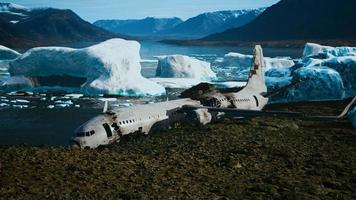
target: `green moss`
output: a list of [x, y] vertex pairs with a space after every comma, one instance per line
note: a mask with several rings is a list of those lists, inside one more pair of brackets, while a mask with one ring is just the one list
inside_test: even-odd
[[[68, 148], [18, 146], [0, 147], [0, 199], [148, 199], [167, 199], [172, 198], [183, 199], [353, 199], [356, 195], [356, 134], [347, 120], [329, 121], [306, 121], [295, 119], [271, 118], [255, 118], [243, 120], [226, 119], [220, 122], [201, 127], [185, 126], [173, 130], [147, 135], [129, 135], [118, 145], [92, 150], [83, 150]], [[270, 109], [289, 109], [331, 114], [343, 107], [332, 104], [311, 104], [290, 105], [286, 107], [278, 105], [270, 106]]]

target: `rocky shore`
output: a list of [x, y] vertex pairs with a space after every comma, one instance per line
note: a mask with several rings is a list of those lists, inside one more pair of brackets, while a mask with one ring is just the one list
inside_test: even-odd
[[[299, 119], [277, 118], [253, 118], [251, 119], [227, 119], [202, 127], [185, 125], [176, 129], [148, 135], [131, 135], [123, 139], [120, 144], [93, 150], [86, 150], [58, 147], [5, 146], [0, 147], [0, 199], [165, 199], [310, 199], [356, 199], [356, 133], [348, 119], [329, 121], [307, 121]], [[337, 114], [348, 101], [335, 101], [333, 102], [319, 102], [269, 105], [268, 110], [289, 110], [328, 115]]]

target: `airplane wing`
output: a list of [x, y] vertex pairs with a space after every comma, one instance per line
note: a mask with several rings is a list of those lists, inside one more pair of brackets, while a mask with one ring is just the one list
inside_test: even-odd
[[236, 116], [241, 117], [249, 117], [266, 116], [270, 116], [275, 117], [279, 116], [284, 117], [301, 118], [313, 120], [330, 120], [343, 118], [348, 112], [356, 100], [355, 96], [352, 100], [338, 116], [311, 116], [300, 112], [278, 111], [261, 111], [247, 110], [243, 110], [231, 108], [219, 108], [200, 106], [192, 106], [188, 105], [183, 107], [184, 110], [206, 109], [210, 112], [222, 112], [228, 115]]

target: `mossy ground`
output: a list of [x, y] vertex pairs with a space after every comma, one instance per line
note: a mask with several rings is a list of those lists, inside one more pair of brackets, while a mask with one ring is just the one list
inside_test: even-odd
[[[118, 145], [92, 150], [82, 150], [69, 148], [16, 146], [0, 148], [0, 199], [7, 199], [203, 199], [356, 199], [356, 133], [347, 119], [334, 121], [308, 121], [297, 119], [275, 118], [254, 118], [244, 120], [228, 119], [202, 127], [187, 125], [177, 129], [152, 134], [147, 136], [139, 135], [128, 136]], [[312, 113], [333, 114], [341, 109], [345, 102], [327, 102], [322, 104], [316, 103], [268, 106], [272, 109], [286, 109], [306, 111]]]

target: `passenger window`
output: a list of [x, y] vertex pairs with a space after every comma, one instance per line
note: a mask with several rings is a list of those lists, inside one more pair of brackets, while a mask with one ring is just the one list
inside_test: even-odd
[[95, 131], [93, 129], [91, 132], [90, 130], [90, 135], [94, 135], [95, 133]]
[[86, 136], [90, 136], [90, 132], [86, 132]]

